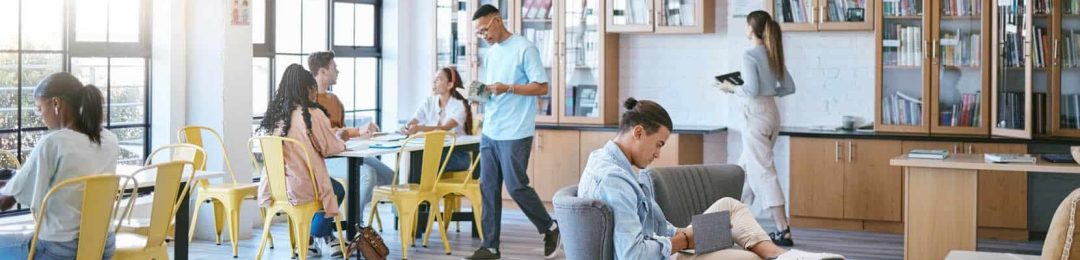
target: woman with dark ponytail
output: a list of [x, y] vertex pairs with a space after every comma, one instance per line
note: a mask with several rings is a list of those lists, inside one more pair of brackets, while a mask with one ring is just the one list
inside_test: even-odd
[[[425, 101], [421, 108], [414, 113], [411, 120], [400, 130], [401, 133], [409, 135], [421, 132], [439, 130], [451, 131], [458, 135], [473, 135], [472, 117], [471, 108], [468, 101], [457, 89], [464, 89], [460, 76], [454, 67], [445, 67], [438, 70], [435, 76], [432, 89], [433, 95]], [[470, 159], [467, 152], [463, 150], [453, 152], [446, 166], [446, 171], [457, 171], [466, 170], [470, 164]]]
[[793, 246], [785, 209], [785, 199], [778, 180], [773, 157], [773, 149], [781, 122], [775, 98], [789, 95], [795, 92], [794, 80], [786, 68], [780, 26], [767, 12], [758, 10], [747, 15], [747, 37], [754, 45], [744, 53], [741, 74], [745, 81], [745, 85], [735, 86], [728, 82], [718, 82], [720, 89], [729, 93], [734, 93], [744, 101], [743, 110], [746, 126], [742, 134], [743, 147], [739, 163], [744, 169], [747, 176], [743, 191], [742, 201], [747, 204], [760, 203], [769, 209], [779, 230], [770, 234], [775, 243], [782, 246]]
[[[315, 238], [324, 238], [330, 246], [331, 252], [341, 252], [334, 236], [332, 236], [333, 226], [332, 218], [340, 213], [339, 204], [343, 199], [345, 191], [343, 185], [329, 176], [324, 158], [345, 151], [345, 141], [350, 135], [346, 129], [333, 129], [324, 108], [315, 101], [317, 90], [315, 78], [299, 64], [291, 64], [285, 70], [275, 96], [269, 104], [259, 128], [259, 132], [298, 140], [304, 147], [286, 143], [284, 149], [287, 189], [292, 205], [315, 201], [321, 201], [325, 213], [317, 213], [311, 225], [311, 239], [307, 242], [314, 244]], [[315, 185], [319, 190], [321, 197], [315, 198], [303, 155], [306, 149], [315, 177]], [[259, 205], [268, 206], [271, 198], [267, 183], [260, 182]], [[316, 246], [311, 246], [307, 256], [321, 256], [321, 249]]]
[[[50, 75], [40, 82], [34, 92], [36, 111], [50, 132], [42, 137], [33, 149], [22, 167], [4, 187], [0, 188], [0, 211], [10, 209], [17, 201], [36, 210], [52, 185], [73, 178], [115, 172], [119, 153], [117, 137], [102, 126], [104, 117], [102, 93], [96, 86], [83, 84], [71, 74], [62, 72]], [[81, 213], [76, 210], [82, 207], [81, 190], [57, 190], [43, 213], [53, 220], [43, 222], [35, 255], [44, 259], [74, 259], [77, 251]], [[9, 234], [0, 236], [0, 258], [26, 259], [29, 251], [30, 234]], [[111, 259], [114, 249], [114, 235], [110, 233], [107, 238], [105, 251], [101, 259]]]

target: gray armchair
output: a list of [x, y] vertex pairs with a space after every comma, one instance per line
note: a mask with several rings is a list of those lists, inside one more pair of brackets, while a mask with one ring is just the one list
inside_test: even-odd
[[[700, 214], [717, 200], [724, 197], [740, 198], [745, 174], [740, 167], [732, 165], [696, 165], [671, 167], [651, 168], [646, 170], [652, 177], [656, 191], [656, 200], [669, 222], [678, 227], [684, 227], [688, 225], [692, 216]], [[614, 259], [613, 229], [614, 221], [611, 209], [604, 203], [596, 200], [577, 197], [577, 185], [560, 189], [553, 198], [556, 219], [558, 219], [563, 241], [563, 248], [567, 259], [590, 259], [605, 260]], [[754, 254], [737, 249], [730, 249], [723, 255], [730, 259], [758, 259]]]
[[585, 259], [608, 260], [614, 259], [613, 229], [614, 225], [614, 219], [612, 211], [606, 204], [598, 200], [577, 197], [577, 185], [561, 188], [554, 196], [553, 203], [555, 210], [555, 216], [559, 223], [563, 244], [563, 248], [567, 259]]

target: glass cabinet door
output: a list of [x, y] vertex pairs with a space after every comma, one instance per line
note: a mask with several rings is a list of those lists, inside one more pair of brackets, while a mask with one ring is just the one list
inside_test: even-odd
[[713, 1], [693, 0], [657, 0], [659, 14], [656, 25], [656, 32], [661, 33], [703, 33], [707, 31], [706, 27], [711, 27], [711, 21], [707, 21], [705, 12], [714, 10], [712, 6]]
[[1057, 84], [1058, 88], [1057, 95], [1057, 105], [1058, 109], [1057, 113], [1053, 113], [1056, 117], [1056, 129], [1060, 130], [1053, 133], [1058, 136], [1080, 137], [1080, 0], [1063, 0], [1060, 23], [1060, 35], [1054, 43], [1057, 51], [1054, 58], [1060, 71]]
[[436, 64], [437, 68], [450, 67], [454, 67], [462, 77], [460, 81], [466, 84], [472, 80], [471, 75], [467, 52], [470, 42], [476, 39], [472, 33], [471, 13], [468, 12], [468, 4], [467, 0], [437, 0], [436, 3]]
[[820, 14], [821, 9], [816, 1], [826, 1], [824, 0], [773, 0], [768, 8], [772, 10], [773, 17], [779, 22], [784, 31], [816, 31], [818, 28], [817, 22], [821, 19]]
[[936, 133], [987, 134], [984, 119], [987, 110], [984, 100], [990, 100], [984, 94], [983, 79], [987, 72], [982, 65], [985, 60], [983, 53], [986, 49], [987, 35], [983, 33], [984, 19], [984, 7], [982, 2], [976, 1], [946, 0], [935, 6], [937, 21], [933, 34], [936, 35], [931, 45], [934, 78], [936, 98], [937, 103], [932, 115], [934, 124], [932, 131]]
[[871, 0], [819, 0], [821, 2], [819, 13], [823, 14], [820, 19], [821, 23], [817, 26], [822, 30], [868, 30], [873, 29], [873, 13], [875, 1]]
[[[610, 12], [607, 18], [608, 32], [649, 32], [653, 31], [654, 8], [653, 4], [655, 0], [607, 0]], [[581, 3], [590, 1], [569, 1], [579, 3], [574, 7], [582, 10]], [[591, 6], [598, 6], [594, 3], [585, 3]], [[575, 6], [568, 3], [567, 6]]]
[[1032, 106], [1031, 91], [1041, 85], [1044, 94], [1046, 89], [1047, 71], [1042, 63], [1042, 58], [1036, 47], [1043, 38], [1040, 34], [1045, 31], [1048, 16], [1044, 14], [1033, 17], [1031, 12], [1038, 13], [1038, 2], [1044, 0], [1035, 0], [1035, 8], [1029, 8], [1027, 1], [996, 1], [994, 29], [996, 36], [996, 47], [993, 92], [992, 134], [1021, 138], [1030, 138], [1032, 134], [1031, 112], [1039, 113], [1038, 108]]
[[925, 121], [929, 120], [925, 104], [928, 88], [929, 73], [926, 53], [929, 43], [924, 32], [928, 23], [923, 14], [923, 2], [918, 0], [901, 0], [897, 1], [884, 1], [882, 8], [882, 15], [879, 25], [881, 29], [877, 30], [881, 68], [878, 87], [879, 113], [877, 117], [878, 126], [880, 130], [895, 132], [929, 132], [928, 125]]
[[520, 9], [521, 25], [520, 34], [534, 44], [538, 49], [546, 72], [550, 80], [548, 94], [538, 97], [537, 108], [537, 122], [558, 123], [556, 109], [560, 108], [553, 98], [559, 96], [552, 94], [557, 92], [554, 87], [558, 70], [554, 68], [558, 56], [556, 27], [555, 20], [558, 5], [551, 0], [522, 0]]
[[598, 1], [574, 0], [566, 0], [563, 13], [565, 18], [562, 26], [563, 30], [564, 47], [561, 67], [564, 73], [563, 77], [562, 122], [585, 123], [601, 120], [603, 89], [601, 85], [601, 38], [603, 34], [600, 30], [600, 11]]

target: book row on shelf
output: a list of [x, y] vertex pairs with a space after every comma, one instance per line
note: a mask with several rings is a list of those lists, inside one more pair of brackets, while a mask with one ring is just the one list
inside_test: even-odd
[[[1025, 66], [1026, 62], [1024, 55], [1024, 37], [1022, 32], [1006, 31], [1003, 42], [1004, 46], [1002, 55], [1004, 67], [1020, 67]], [[1032, 66], [1040, 68], [1045, 67], [1051, 59], [1051, 51], [1052, 46], [1050, 45], [1049, 36], [1046, 29], [1042, 27], [1036, 27], [1034, 32], [1031, 53], [1031, 57]]]
[[[830, 21], [858, 21], [864, 18], [864, 13], [870, 10], [865, 10], [866, 0], [830, 0], [828, 17]], [[849, 10], [854, 10], [857, 9], [863, 9], [863, 12], [855, 12], [849, 13]]]
[[1080, 0], [1066, 0], [1063, 4], [1063, 13], [1068, 14], [1076, 15], [1080, 15]]
[[686, 1], [682, 3], [684, 1], [668, 1], [664, 12], [661, 13], [662, 17], [660, 19], [665, 22], [668, 26], [693, 26], [695, 19], [695, 1]]
[[942, 50], [942, 63], [945, 65], [957, 66], [980, 67], [980, 58], [981, 35], [977, 33], [966, 34], [958, 29], [954, 32], [950, 32], [943, 35], [940, 43]]
[[1071, 129], [1076, 129], [1080, 128], [1080, 94], [1072, 94], [1068, 95], [1062, 95], [1061, 110], [1060, 117], [1061, 115], [1061, 127]]
[[615, 24], [645, 24], [649, 23], [650, 11], [649, 3], [646, 1], [631, 1], [615, 1], [614, 8], [615, 9], [612, 13]]
[[[595, 30], [596, 27], [570, 27], [574, 28], [569, 34], [565, 42], [566, 52], [566, 59], [569, 66], [594, 68], [598, 68], [599, 55], [600, 46], [598, 41], [600, 36]], [[587, 29], [583, 33], [581, 29]]]
[[781, 0], [776, 3], [779, 10], [782, 10], [781, 15], [782, 13], [783, 22], [792, 23], [811, 23], [813, 21], [811, 16], [814, 10], [814, 0]]
[[884, 124], [893, 125], [922, 125], [922, 100], [909, 96], [897, 91], [885, 98], [882, 102], [884, 112], [883, 119]]
[[943, 15], [948, 16], [980, 16], [984, 1], [978, 0], [944, 0], [942, 8]]
[[1071, 31], [1062, 31], [1064, 45], [1063, 47], [1064, 55], [1062, 59], [1062, 67], [1073, 68], [1080, 68], [1080, 31], [1076, 30]]
[[965, 93], [961, 95], [960, 103], [951, 105], [943, 104], [943, 108], [940, 112], [940, 120], [939, 124], [944, 126], [961, 127], [981, 126], [981, 92]]
[[542, 63], [546, 67], [551, 67], [551, 58], [554, 52], [554, 35], [551, 29], [524, 28], [524, 36], [533, 43], [539, 50]]
[[552, 15], [551, 9], [553, 0], [525, 0], [522, 11], [524, 19], [551, 19]]
[[[998, 110], [998, 121], [997, 128], [1020, 129], [1024, 127], [1023, 122], [1027, 119], [1025, 115], [1025, 108], [1024, 99], [1025, 93], [1019, 92], [1005, 91], [998, 94], [998, 105], [1001, 109]], [[1034, 106], [1036, 115], [1042, 114], [1045, 115], [1047, 111], [1037, 111], [1040, 110], [1045, 110], [1045, 106]], [[1033, 101], [1037, 99], [1039, 95], [1044, 95], [1041, 99], [1045, 100], [1045, 93], [1035, 93]], [[1037, 117], [1035, 121], [1040, 121]]]
[[885, 29], [883, 33], [884, 38], [882, 46], [884, 47], [883, 54], [883, 61], [885, 65], [902, 66], [921, 66], [923, 61], [922, 28], [915, 26], [906, 26], [897, 24], [893, 27], [885, 26], [892, 29]]
[[[1048, 14], [1050, 13], [1052, 4], [1051, 5], [1051, 0], [1032, 0], [1034, 14]], [[1011, 0], [1014, 1], [1024, 1], [1022, 0]], [[1005, 0], [1001, 0], [999, 1], [1003, 1]]]
[[894, 1], [883, 1], [883, 12], [884, 16], [915, 16], [922, 15], [922, 0], [896, 0]]

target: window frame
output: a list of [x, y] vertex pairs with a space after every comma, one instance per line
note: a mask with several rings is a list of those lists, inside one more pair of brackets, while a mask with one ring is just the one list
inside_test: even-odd
[[[151, 15], [153, 8], [153, 0], [136, 0], [140, 3], [138, 42], [122, 42], [118, 43], [108, 42], [109, 30], [106, 26], [106, 42], [76, 42], [76, 0], [59, 0], [63, 6], [61, 28], [61, 50], [25, 50], [23, 44], [24, 32], [23, 28], [24, 4], [34, 0], [17, 0], [17, 23], [11, 26], [17, 27], [17, 47], [13, 50], [0, 50], [0, 53], [10, 53], [16, 56], [16, 88], [15, 109], [16, 125], [12, 128], [0, 129], [0, 134], [15, 134], [16, 138], [14, 154], [23, 162], [23, 158], [30, 156], [23, 152], [25, 138], [36, 133], [49, 130], [44, 126], [30, 126], [33, 122], [24, 122], [24, 114], [36, 108], [24, 106], [23, 93], [28, 85], [24, 77], [24, 55], [29, 54], [61, 54], [60, 71], [72, 73], [72, 59], [81, 58], [98, 58], [106, 60], [107, 81], [101, 89], [105, 103], [104, 129], [112, 131], [135, 128], [143, 128], [142, 155], [140, 162], [151, 152], [150, 141], [152, 134], [152, 102], [151, 53], [152, 25]], [[113, 124], [112, 119], [111, 95], [112, 79], [112, 62], [113, 58], [134, 58], [143, 60], [143, 117], [140, 123], [131, 123]], [[18, 205], [11, 210], [0, 212], [0, 217], [25, 214], [30, 211], [22, 205]], [[34, 140], [35, 145], [38, 140]]]
[[[382, 53], [382, 13], [383, 7], [382, 0], [321, 0], [327, 3], [326, 49], [335, 52], [335, 58], [372, 58], [376, 59], [375, 102], [375, 107], [368, 109], [345, 109], [344, 114], [371, 112], [375, 113], [374, 122], [381, 122], [383, 109], [382, 94], [382, 74], [383, 70]], [[335, 35], [334, 10], [336, 3], [368, 4], [374, 7], [373, 21], [374, 25], [374, 41], [373, 46], [340, 46], [334, 44]], [[276, 0], [255, 0], [265, 2], [265, 13], [264, 40], [262, 44], [253, 44], [253, 58], [265, 58], [269, 60], [268, 87], [267, 100], [272, 102], [276, 89], [277, 83], [278, 66], [276, 57], [280, 55], [301, 55], [307, 59], [302, 47], [299, 53], [283, 52], [278, 52], [276, 41], [276, 25], [277, 21], [276, 12]], [[263, 117], [262, 113], [253, 111], [253, 124], [257, 125]], [[301, 37], [305, 28], [301, 26]], [[306, 67], [306, 64], [300, 64]]]

